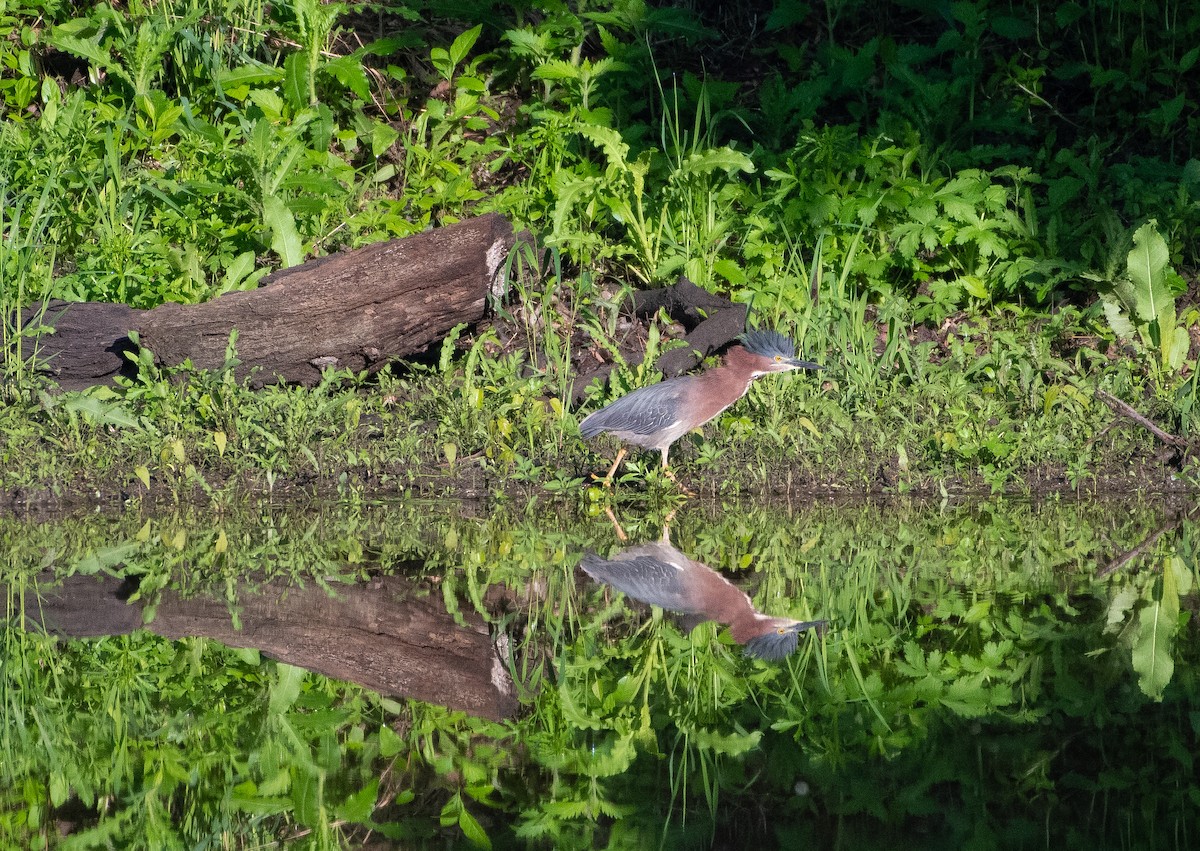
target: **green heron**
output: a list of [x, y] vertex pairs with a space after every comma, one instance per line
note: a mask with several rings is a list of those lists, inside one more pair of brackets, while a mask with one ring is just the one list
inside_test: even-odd
[[[755, 378], [761, 375], [798, 369], [822, 369], [818, 364], [796, 358], [794, 343], [778, 331], [750, 331], [739, 338], [740, 344], [731, 348], [726, 354], [721, 366], [696, 375], [679, 376], [631, 392], [583, 419], [579, 426], [582, 437], [591, 438], [603, 433], [610, 433], [630, 444], [661, 451], [663, 472], [676, 481], [668, 466], [669, 447], [683, 435], [711, 420], [744, 395]], [[615, 472], [628, 450], [622, 446], [604, 480], [605, 487], [610, 486]]]
[[580, 567], [595, 580], [611, 586], [637, 600], [705, 620], [714, 620], [729, 626], [733, 639], [743, 646], [745, 655], [768, 661], [782, 660], [797, 648], [800, 632], [815, 628], [821, 633], [827, 625], [826, 620], [802, 621], [765, 615], [756, 610], [747, 595], [710, 567], [689, 558], [670, 544], [665, 528], [662, 540], [632, 547], [607, 560], [589, 552], [580, 560]]

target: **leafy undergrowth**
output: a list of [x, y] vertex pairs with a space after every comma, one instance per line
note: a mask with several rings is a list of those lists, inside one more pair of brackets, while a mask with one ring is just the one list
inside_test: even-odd
[[[761, 17], [624, 3], [530, 14], [521, 4], [330, 4], [307, 0], [256, 5], [177, 0], [124, 6], [15, 2], [0, 20], [0, 338], [4, 351], [0, 443], [0, 483], [12, 503], [104, 497], [178, 499], [243, 490], [455, 493], [462, 496], [545, 494], [601, 500], [587, 483], [615, 446], [584, 447], [577, 419], [611, 397], [657, 379], [650, 364], [678, 333], [664, 321], [632, 322], [619, 309], [631, 289], [689, 279], [750, 307], [752, 324], [783, 329], [825, 373], [759, 381], [748, 398], [672, 452], [686, 484], [704, 493], [1172, 488], [1194, 484], [1199, 411], [1200, 139], [1196, 93], [1181, 82], [1199, 61], [1200, 21], [1113, 0], [1091, 0], [1049, 17], [1032, 8], [997, 15], [984, 0], [943, 7], [846, 2], [833, 19], [783, 3]], [[192, 303], [255, 287], [270, 270], [493, 210], [538, 234], [554, 262], [497, 300], [492, 323], [451, 336], [435, 363], [377, 377], [332, 374], [316, 389], [246, 390], [228, 368], [209, 374], [158, 370], [142, 350], [139, 379], [119, 387], [58, 395], [37, 376], [38, 306], [52, 297], [131, 304]], [[671, 495], [651, 457], [636, 456], [620, 495]], [[581, 395], [572, 378], [601, 361], [616, 364], [611, 385]], [[1102, 399], [1131, 406], [1118, 415]]]
[[[159, 369], [145, 352], [138, 379], [113, 387], [65, 394], [35, 382], [21, 388], [26, 395], [4, 408], [2, 484], [9, 507], [46, 507], [83, 501], [232, 501], [247, 493], [356, 497], [415, 494], [473, 499], [560, 499], [590, 503], [677, 499], [681, 491], [658, 470], [658, 453], [632, 453], [610, 495], [594, 484], [619, 444], [611, 437], [586, 443], [578, 434], [578, 420], [617, 392], [657, 379], [649, 366], [617, 366], [610, 390], [597, 383], [577, 409], [547, 371], [533, 372], [522, 349], [485, 355], [494, 337], [485, 331], [471, 340], [447, 341], [437, 362], [369, 377], [330, 372], [318, 388], [275, 387], [254, 391], [236, 377], [232, 347], [224, 370]], [[1116, 414], [1094, 397], [1097, 389], [1121, 390], [1122, 364], [1083, 346], [1071, 358], [1036, 355], [1044, 332], [1029, 333], [1015, 320], [1002, 330], [965, 322], [931, 340], [905, 339], [890, 352], [894, 366], [863, 383], [850, 361], [817, 374], [764, 377], [722, 417], [675, 444], [672, 466], [684, 485], [704, 498], [739, 494], [775, 498], [804, 494], [886, 493], [942, 496], [951, 492], [1184, 492], [1197, 484], [1197, 467], [1183, 447], [1166, 447], [1139, 425]], [[1122, 367], [1127, 390], [1139, 385], [1131, 360]], [[1153, 416], [1155, 397], [1142, 396], [1143, 408]], [[1105, 367], [1101, 381], [1088, 366], [1097, 361]]]

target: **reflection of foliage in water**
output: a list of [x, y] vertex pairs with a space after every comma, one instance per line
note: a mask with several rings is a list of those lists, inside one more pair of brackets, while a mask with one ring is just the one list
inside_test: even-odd
[[[429, 588], [452, 607], [477, 608], [514, 638], [512, 669], [530, 701], [525, 716], [504, 726], [418, 703], [391, 700], [200, 638], [172, 642], [143, 633], [70, 643], [8, 629], [4, 649], [0, 836], [22, 845], [72, 823], [81, 845], [241, 845], [287, 837], [329, 847], [364, 837], [366, 824], [396, 841], [449, 834], [504, 844], [520, 838], [566, 847], [708, 844], [714, 835], [874, 847], [890, 829], [955, 848], [971, 840], [1013, 847], [1055, 841], [1114, 845], [1122, 834], [1159, 846], [1196, 829], [1191, 760], [1196, 683], [1194, 673], [1195, 529], [1185, 523], [1099, 583], [1096, 568], [1148, 539], [1162, 522], [1153, 509], [993, 503], [940, 510], [821, 505], [799, 514], [739, 506], [717, 516], [682, 515], [672, 529], [675, 546], [748, 586], [758, 608], [770, 614], [830, 618], [834, 627], [823, 641], [805, 636], [796, 655], [780, 666], [746, 660], [724, 632], [708, 622], [685, 633], [671, 616], [631, 605], [574, 575], [578, 552], [614, 544], [608, 526], [552, 516], [452, 517], [429, 505], [370, 507], [319, 513], [258, 511], [210, 518], [64, 520], [48, 525], [0, 519], [0, 541], [15, 557], [4, 576], [13, 613], [41, 570], [138, 575], [139, 595], [151, 610], [159, 590], [214, 593], [235, 601], [239, 580], [281, 576], [334, 586], [423, 559]], [[655, 538], [660, 530], [648, 519], [633, 535]]]

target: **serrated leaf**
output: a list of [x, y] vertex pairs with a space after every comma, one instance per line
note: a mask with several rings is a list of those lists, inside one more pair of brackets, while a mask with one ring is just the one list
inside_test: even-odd
[[303, 261], [303, 251], [300, 237], [296, 228], [294, 218], [290, 210], [284, 202], [275, 195], [266, 197], [263, 206], [263, 221], [272, 233], [271, 248], [280, 256], [282, 268], [286, 268], [297, 265]]
[[1137, 599], [1137, 591], [1131, 586], [1126, 586], [1118, 591], [1112, 598], [1107, 615], [1105, 629], [1106, 633], [1117, 631]]
[[270, 687], [269, 710], [271, 714], [280, 714], [287, 710], [298, 698], [303, 680], [306, 673], [305, 669], [279, 662], [276, 666], [276, 675]]
[[571, 80], [578, 79], [581, 73], [577, 66], [564, 60], [553, 59], [544, 62], [535, 69], [531, 75], [534, 79], [549, 80]]
[[69, 397], [62, 405], [67, 410], [81, 414], [85, 420], [96, 426], [133, 427], [138, 427], [138, 420], [118, 402], [106, 403], [92, 396], [84, 395], [78, 395]]
[[593, 125], [583, 125], [578, 128], [580, 135], [587, 139], [600, 149], [610, 164], [614, 166], [628, 166], [628, 158], [629, 148], [618, 131], [612, 128]]
[[369, 78], [364, 70], [361, 58], [356, 52], [327, 62], [322, 67], [322, 71], [328, 73], [360, 99], [364, 101], [369, 101], [371, 97]]
[[1155, 221], [1145, 224], [1136, 231], [1133, 238], [1133, 247], [1127, 257], [1128, 279], [1117, 283], [1116, 288], [1126, 307], [1140, 323], [1149, 324], [1157, 319], [1164, 306], [1173, 306], [1173, 299], [1166, 285], [1165, 273], [1169, 260], [1169, 253], [1165, 240], [1157, 233]]
[[1104, 313], [1114, 333], [1119, 337], [1131, 340], [1136, 338], [1136, 330], [1129, 318], [1123, 311], [1122, 305], [1113, 297], [1106, 297], [1102, 296]]
[[350, 822], [359, 823], [366, 822], [374, 811], [378, 795], [379, 778], [372, 778], [362, 790], [349, 796], [343, 803], [336, 808], [337, 817]]
[[308, 51], [301, 50], [290, 53], [284, 61], [283, 97], [294, 110], [301, 110], [311, 104], [309, 79], [311, 72]]
[[741, 153], [729, 147], [723, 147], [694, 154], [685, 159], [679, 171], [680, 175], [707, 174], [719, 171], [732, 175], [737, 172], [754, 173], [755, 165], [749, 156]]
[[1132, 651], [1132, 666], [1139, 676], [1138, 685], [1146, 695], [1156, 700], [1160, 700], [1173, 675], [1174, 664], [1171, 654], [1171, 643], [1178, 625], [1179, 601], [1177, 572], [1171, 569], [1169, 558], [1162, 575], [1162, 591], [1160, 600], [1153, 601], [1139, 612], [1139, 627]]
[[702, 729], [696, 731], [694, 735], [696, 743], [704, 750], [711, 750], [717, 753], [735, 757], [740, 756], [758, 747], [762, 736], [761, 731], [757, 730], [749, 733], [743, 732], [735, 732], [727, 734], [722, 734], [712, 731]]
[[321, 820], [320, 793], [320, 782], [319, 778], [300, 767], [293, 767], [291, 771], [292, 785], [291, 794], [293, 805], [293, 813], [299, 822], [310, 827], [315, 827], [319, 825]]

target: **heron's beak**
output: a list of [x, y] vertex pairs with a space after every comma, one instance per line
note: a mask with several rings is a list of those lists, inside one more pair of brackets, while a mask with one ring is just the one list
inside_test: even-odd
[[822, 370], [825, 368], [817, 363], [794, 358], [789, 358], [786, 362], [789, 367], [796, 369]]

